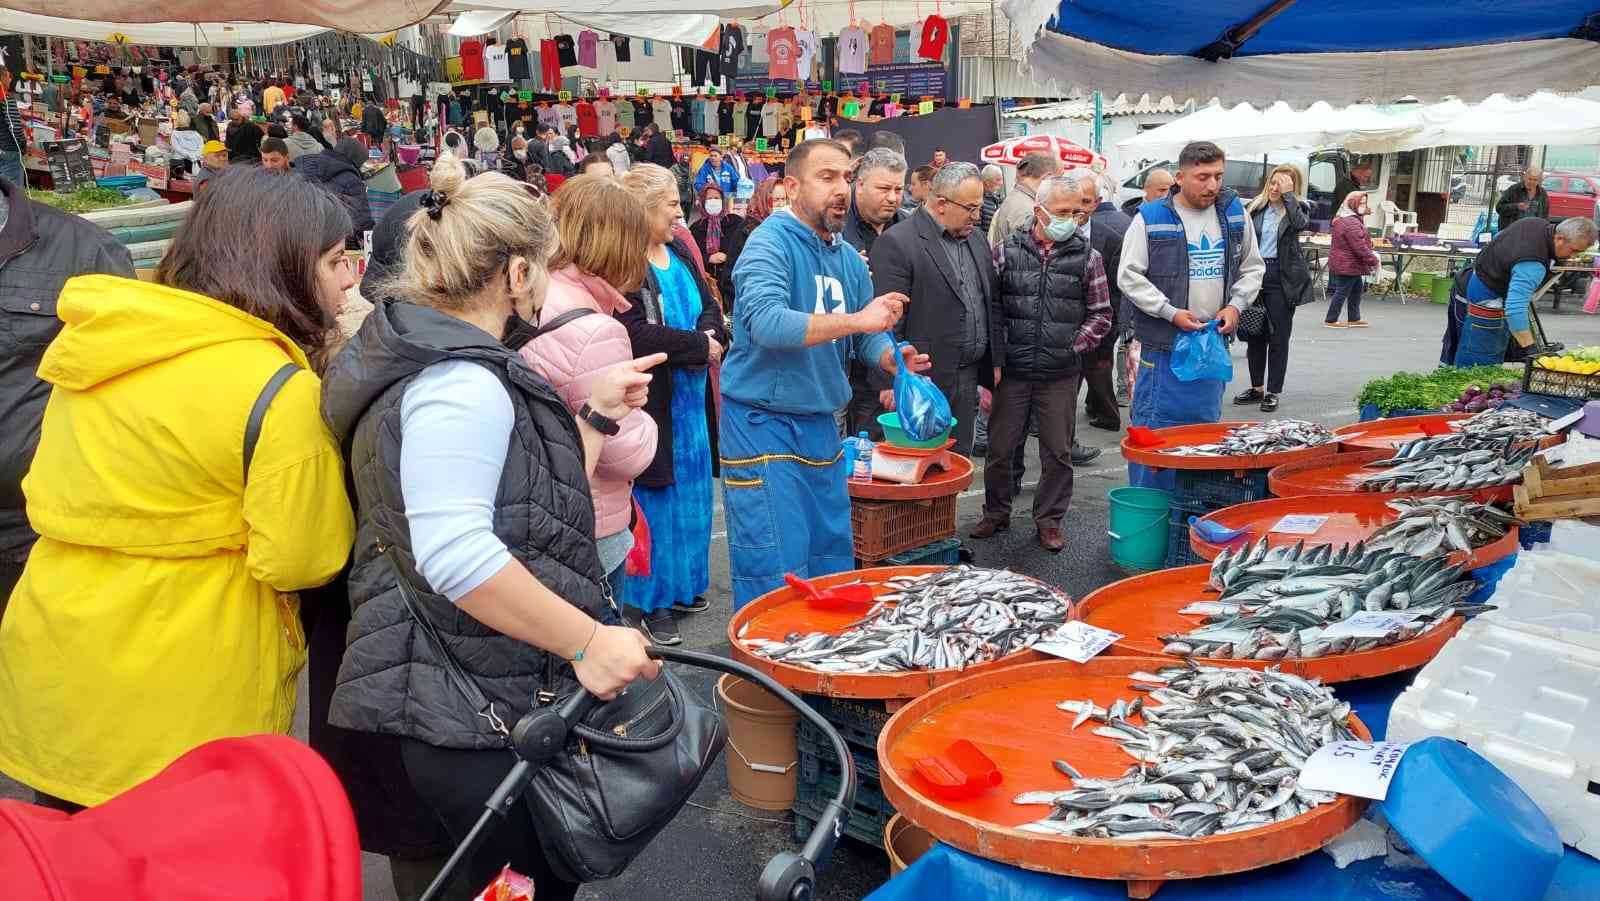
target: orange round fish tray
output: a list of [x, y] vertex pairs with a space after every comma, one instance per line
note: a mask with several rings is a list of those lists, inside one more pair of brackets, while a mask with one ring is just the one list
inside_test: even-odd
[[[1353, 493], [1276, 498], [1240, 504], [1210, 513], [1201, 519], [1228, 529], [1246, 529], [1245, 534], [1222, 544], [1204, 541], [1196, 529], [1190, 531], [1190, 547], [1205, 560], [1214, 560], [1224, 546], [1234, 548], [1266, 538], [1269, 546], [1292, 545], [1303, 539], [1308, 547], [1323, 544], [1343, 545], [1365, 540], [1380, 528], [1396, 520], [1400, 514], [1386, 506], [1395, 496], [1375, 493]], [[1513, 524], [1505, 536], [1466, 553], [1457, 551], [1450, 554], [1452, 563], [1466, 562], [1473, 569], [1493, 563], [1515, 552], [1519, 546], [1519, 528]], [[1311, 535], [1270, 531], [1286, 515], [1326, 516], [1327, 520]]]
[[1346, 450], [1391, 450], [1409, 441], [1454, 433], [1448, 423], [1469, 418], [1474, 414], [1458, 413], [1433, 413], [1373, 420], [1349, 424], [1332, 430], [1339, 438], [1338, 443]]
[[[1044, 808], [1011, 802], [1021, 791], [1067, 789], [1070, 781], [1052, 768], [1052, 760], [1064, 759], [1088, 778], [1116, 778], [1131, 764], [1114, 740], [1071, 728], [1072, 716], [1055, 707], [1063, 699], [1091, 700], [1103, 706], [1134, 696], [1126, 675], [1172, 665], [1172, 658], [1101, 657], [1082, 664], [1056, 659], [966, 677], [910, 701], [885, 724], [877, 747], [883, 792], [902, 816], [953, 847], [1006, 864], [1059, 875], [1141, 882], [1203, 877], [1255, 869], [1313, 853], [1353, 824], [1365, 811], [1366, 801], [1346, 795], [1292, 819], [1235, 834], [1172, 840], [1124, 840], [1070, 837], [1025, 832], [1015, 828], [1044, 816]], [[974, 797], [955, 799], [938, 795], [915, 768], [916, 759], [939, 754], [960, 738], [972, 741], [999, 769], [1000, 784]], [[1352, 715], [1350, 727], [1362, 740], [1371, 738], [1366, 726]]]
[[1259, 425], [1260, 423], [1245, 421], [1224, 422], [1184, 425], [1152, 430], [1159, 444], [1142, 446], [1134, 442], [1131, 436], [1125, 435], [1121, 442], [1121, 453], [1128, 462], [1155, 468], [1220, 471], [1238, 471], [1269, 468], [1283, 464], [1318, 459], [1336, 454], [1340, 448], [1336, 441], [1315, 447], [1255, 455], [1227, 456], [1188, 456], [1169, 453], [1172, 448], [1219, 442], [1231, 428], [1238, 426]]
[[[785, 586], [762, 595], [738, 611], [729, 622], [727, 634], [733, 658], [767, 674], [792, 691], [841, 698], [874, 699], [901, 699], [917, 697], [933, 688], [968, 675], [1000, 669], [1044, 658], [1042, 653], [1031, 650], [1019, 651], [1001, 658], [960, 669], [915, 670], [893, 673], [833, 673], [776, 661], [752, 653], [742, 644], [745, 638], [781, 639], [792, 632], [838, 632], [865, 616], [867, 610], [842, 610], [815, 606], [798, 590]], [[898, 575], [923, 575], [949, 568], [941, 566], [896, 566], [850, 571], [807, 580], [820, 589], [858, 581], [875, 586], [874, 595], [888, 593], [887, 582]]]
[[1513, 485], [1502, 485], [1475, 489], [1445, 490], [1420, 490], [1401, 492], [1366, 492], [1358, 489], [1363, 479], [1380, 471], [1376, 468], [1365, 468], [1368, 463], [1393, 457], [1391, 450], [1367, 450], [1339, 454], [1332, 459], [1292, 463], [1277, 466], [1268, 473], [1268, 489], [1277, 497], [1347, 493], [1368, 494], [1378, 497], [1411, 496], [1471, 496], [1480, 501], [1507, 501], [1511, 500]]
[[[1202, 625], [1202, 617], [1178, 612], [1193, 602], [1216, 599], [1219, 594], [1208, 587], [1209, 564], [1161, 570], [1124, 579], [1090, 593], [1078, 604], [1077, 619], [1124, 635], [1111, 648], [1118, 654], [1162, 657], [1168, 661], [1184, 659], [1162, 654], [1165, 643], [1159, 636], [1190, 631]], [[1274, 666], [1286, 672], [1331, 683], [1374, 677], [1417, 668], [1429, 662], [1464, 623], [1458, 615], [1417, 638], [1367, 650], [1309, 658], [1283, 658], [1277, 661], [1194, 658], [1200, 664], [1219, 666], [1239, 666], [1262, 670]]]
[[[879, 479], [867, 482], [847, 480], [848, 491], [852, 499], [894, 501], [934, 499], [960, 493], [970, 486], [974, 478], [974, 466], [970, 458], [943, 449], [948, 468], [938, 469], [930, 468], [923, 480], [915, 484], [905, 484]], [[910, 454], [898, 448], [888, 453], [900, 456], [918, 457], [928, 455]]]

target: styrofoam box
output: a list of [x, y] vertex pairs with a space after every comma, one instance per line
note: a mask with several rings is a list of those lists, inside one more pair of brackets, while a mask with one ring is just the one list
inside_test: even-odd
[[1557, 639], [1593, 649], [1600, 649], [1600, 563], [1562, 553], [1539, 551], [1519, 555], [1516, 565], [1501, 578], [1490, 601], [1497, 609], [1481, 615], [1479, 619], [1512, 628], [1522, 629], [1547, 638]]
[[1466, 624], [1393, 704], [1388, 723], [1388, 741], [1413, 741], [1436, 735], [1461, 741], [1505, 772], [1536, 801], [1557, 828], [1564, 842], [1590, 855], [1600, 857], [1600, 650], [1553, 640], [1522, 630], [1478, 619]]
[[1582, 557], [1592, 562], [1600, 562], [1600, 527], [1578, 520], [1559, 520], [1552, 523], [1551, 536], [1548, 546], [1549, 550]]

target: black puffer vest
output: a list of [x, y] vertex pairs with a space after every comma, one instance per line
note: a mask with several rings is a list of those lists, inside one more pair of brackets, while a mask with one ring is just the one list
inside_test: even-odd
[[380, 302], [324, 377], [323, 416], [346, 451], [357, 502], [358, 528], [349, 585], [353, 615], [329, 717], [334, 725], [354, 730], [409, 736], [439, 747], [474, 749], [503, 747], [504, 742], [451, 685], [441, 664], [407, 612], [390, 559], [379, 551], [380, 544], [394, 547], [425, 612], [465, 670], [473, 677], [509, 725], [532, 705], [551, 677], [562, 694], [572, 685], [570, 668], [537, 648], [495, 632], [459, 610], [416, 574], [399, 473], [401, 453], [401, 403], [408, 384], [429, 365], [452, 359], [472, 360], [498, 375], [511, 397], [516, 421], [495, 503], [494, 532], [516, 558], [552, 591], [597, 618], [603, 606], [600, 566], [594, 542], [594, 517], [580, 438], [573, 418], [549, 384], [491, 336], [472, 325], [416, 304]]
[[1066, 377], [1079, 372], [1079, 358], [1071, 346], [1087, 316], [1086, 303], [1090, 246], [1080, 233], [1054, 245], [1046, 258], [1030, 229], [1022, 229], [1011, 235], [1002, 247], [1003, 263], [1000, 275], [1000, 293], [1005, 329], [1003, 376], [1028, 381], [1048, 381]]
[[1555, 226], [1547, 220], [1538, 218], [1524, 218], [1517, 221], [1500, 231], [1489, 244], [1480, 251], [1475, 261], [1474, 269], [1480, 281], [1498, 297], [1505, 298], [1509, 291], [1512, 268], [1520, 262], [1532, 261], [1541, 264], [1548, 271], [1554, 259], [1554, 242]]

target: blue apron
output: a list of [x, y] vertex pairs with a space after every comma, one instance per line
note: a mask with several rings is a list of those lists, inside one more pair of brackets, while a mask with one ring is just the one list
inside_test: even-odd
[[777, 414], [724, 397], [719, 431], [721, 464], [734, 610], [738, 609], [763, 594], [783, 585], [783, 575], [789, 571], [808, 579], [854, 568], [849, 499], [841, 443], [833, 414]]
[[[1227, 384], [1221, 380], [1179, 381], [1170, 366], [1171, 352], [1145, 349], [1141, 353], [1130, 411], [1130, 424], [1156, 429], [1179, 425], [1220, 422], [1221, 402]], [[1175, 488], [1175, 474], [1171, 469], [1158, 470], [1139, 464], [1129, 463], [1129, 484], [1139, 487], [1155, 488], [1172, 492]]]
[[1455, 366], [1499, 365], [1503, 362], [1510, 336], [1503, 309], [1503, 299], [1498, 297], [1474, 274], [1468, 279], [1464, 301], [1457, 307], [1452, 296], [1451, 314], [1459, 324], [1459, 339], [1452, 361]]

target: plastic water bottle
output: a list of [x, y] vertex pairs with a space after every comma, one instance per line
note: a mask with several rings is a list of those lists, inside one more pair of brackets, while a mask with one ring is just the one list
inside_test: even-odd
[[861, 431], [855, 439], [855, 450], [850, 479], [858, 481], [872, 481], [872, 459], [875, 446], [865, 431]]

